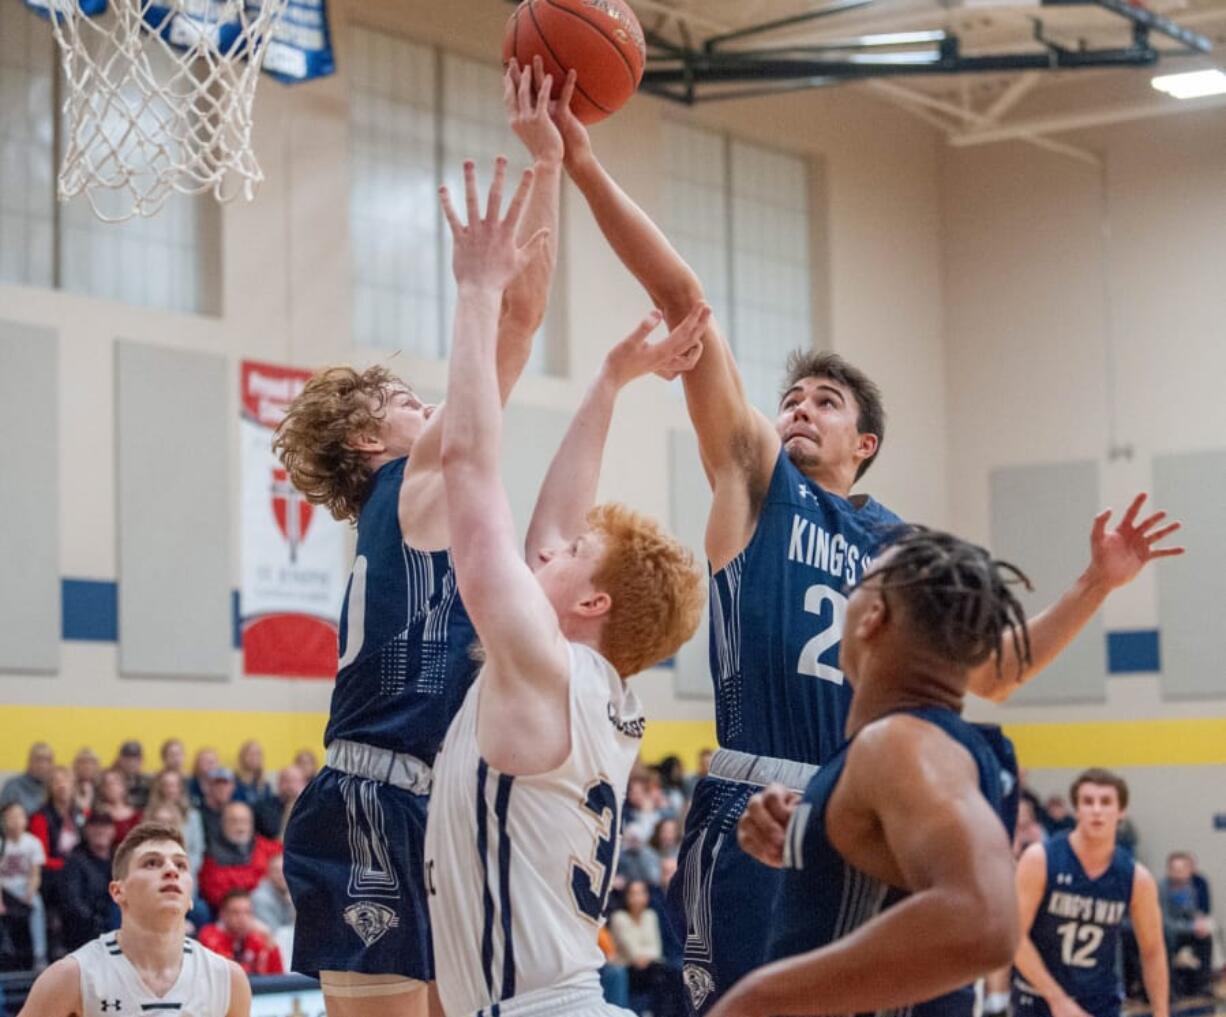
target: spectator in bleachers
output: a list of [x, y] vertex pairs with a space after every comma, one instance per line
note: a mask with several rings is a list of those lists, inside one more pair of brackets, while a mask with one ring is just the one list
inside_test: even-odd
[[203, 779], [203, 799], [198, 808], [201, 816], [205, 838], [205, 852], [220, 839], [222, 813], [226, 805], [234, 799], [235, 783], [234, 774], [229, 768], [218, 766], [211, 770]]
[[658, 822], [649, 844], [661, 863], [667, 858], [676, 860], [679, 853], [681, 834], [679, 819], [666, 817]]
[[1199, 870], [1197, 859], [1191, 852], [1185, 852], [1193, 867], [1191, 881], [1196, 893], [1197, 908], [1202, 913], [1208, 915], [1212, 914], [1211, 891], [1208, 881]]
[[89, 747], [84, 747], [79, 750], [74, 758], [72, 767], [75, 806], [82, 815], [88, 815], [93, 809], [97, 795], [97, 788], [101, 770], [98, 756]]
[[699, 781], [704, 777], [708, 775], [714, 750], [710, 748], [704, 748], [699, 751], [697, 758], [697, 771], [683, 778], [683, 790], [687, 801], [693, 797], [694, 791]]
[[106, 931], [117, 926], [117, 916], [113, 916], [109, 889], [112, 853], [115, 841], [115, 824], [106, 811], [96, 811], [86, 819], [83, 828], [83, 842], [76, 847], [66, 861], [63, 879], [62, 917], [65, 949], [72, 951]]
[[174, 817], [170, 824], [179, 829], [183, 836], [193, 878], [197, 878], [205, 849], [205, 836], [203, 820], [199, 812], [190, 803], [182, 774], [174, 770], [163, 770], [154, 779], [145, 813], [146, 817], [152, 819], [155, 812], [165, 804], [172, 808]]
[[668, 809], [674, 816], [680, 816], [686, 802], [686, 795], [684, 789], [685, 774], [680, 758], [675, 755], [671, 755], [662, 759], [656, 767], [659, 777], [661, 789]]
[[271, 786], [264, 773], [264, 755], [262, 745], [257, 741], [252, 739], [243, 743], [239, 751], [234, 798], [250, 805], [254, 809], [259, 802], [275, 797]]
[[142, 812], [133, 806], [128, 797], [128, 779], [122, 771], [111, 768], [102, 773], [94, 811], [106, 811], [115, 823], [115, 842], [120, 843], [130, 830], [140, 823]]
[[1202, 900], [1193, 881], [1194, 861], [1187, 852], [1177, 851], [1168, 855], [1165, 877], [1160, 881], [1159, 892], [1172, 969], [1172, 987], [1176, 997], [1208, 995], [1211, 991], [1214, 922], [1200, 907]]
[[1076, 825], [1076, 818], [1070, 811], [1068, 805], [1060, 795], [1052, 795], [1045, 802], [1043, 812], [1039, 818], [1049, 836], [1067, 830], [1072, 830]]
[[647, 774], [635, 772], [631, 776], [628, 783], [624, 812], [624, 831], [635, 833], [640, 844], [645, 844], [650, 838], [660, 817], [657, 805], [653, 802]]
[[250, 893], [241, 889], [231, 889], [220, 903], [217, 921], [201, 929], [199, 939], [203, 945], [224, 957], [235, 961], [248, 975], [282, 974], [284, 969], [280, 952], [275, 944], [256, 928]]
[[34, 814], [46, 802], [47, 786], [54, 763], [54, 755], [50, 746], [44, 742], [36, 742], [29, 748], [26, 771], [9, 779], [0, 790], [0, 808], [13, 801], [20, 802], [27, 816]]
[[1020, 857], [1021, 853], [1032, 844], [1047, 841], [1047, 832], [1037, 817], [1035, 807], [1030, 799], [1022, 796], [1019, 800], [1018, 813], [1013, 846], [1014, 858]]
[[197, 751], [193, 763], [192, 774], [188, 782], [188, 793], [194, 807], [202, 810], [205, 800], [205, 791], [207, 786], [209, 774], [220, 767], [220, 759], [216, 750], [211, 747], [203, 747]]
[[598, 944], [605, 958], [605, 963], [599, 971], [603, 999], [611, 1005], [625, 1009], [629, 1004], [629, 978], [627, 968], [620, 962], [616, 945], [606, 923], [598, 930]]
[[62, 923], [63, 871], [68, 857], [80, 842], [84, 815], [78, 811], [74, 800], [72, 775], [66, 767], [54, 767], [49, 784], [48, 802], [30, 818], [29, 830], [41, 843], [46, 860], [43, 871], [41, 894], [46, 910], [48, 945], [48, 959], [55, 960], [62, 952]]
[[293, 761], [303, 775], [304, 782], [309, 783], [319, 769], [318, 759], [315, 752], [308, 748], [302, 748], [296, 754]]
[[618, 886], [627, 887], [631, 882], [641, 881], [651, 885], [657, 883], [660, 878], [660, 859], [650, 845], [644, 842], [638, 826], [628, 826], [623, 830], [622, 849], [617, 862]]
[[0, 813], [0, 910], [9, 940], [14, 946], [13, 959], [17, 969], [40, 968], [47, 966], [47, 950], [45, 909], [39, 892], [43, 865], [46, 861], [41, 842], [27, 830], [27, 814], [20, 801], [14, 800], [5, 805]]
[[663, 963], [663, 952], [659, 916], [649, 905], [649, 892], [647, 884], [639, 879], [627, 883], [624, 894], [624, 907], [614, 912], [609, 921], [610, 932], [617, 947], [619, 960], [629, 971], [630, 1008], [636, 1013], [650, 1012], [656, 1017], [660, 1017], [669, 1007], [666, 969]]
[[255, 918], [268, 929], [283, 957], [292, 957], [293, 930], [295, 918], [295, 911], [284, 875], [283, 855], [277, 853], [269, 858], [267, 870], [264, 877], [251, 893], [251, 904]]
[[301, 771], [295, 764], [290, 764], [279, 771], [277, 778], [277, 794], [257, 802], [253, 807], [257, 831], [260, 835], [273, 839], [282, 839], [285, 824], [293, 807], [306, 784]]
[[232, 801], [224, 807], [221, 822], [221, 834], [216, 843], [208, 846], [198, 879], [199, 892], [215, 913], [230, 890], [241, 889], [250, 893], [266, 874], [269, 857], [281, 851], [280, 844], [256, 834], [251, 807], [245, 803]]
[[183, 777], [186, 758], [185, 746], [180, 738], [168, 738], [162, 742], [159, 751], [159, 756], [163, 771], [170, 770], [178, 773]]
[[122, 744], [112, 768], [122, 773], [127, 783], [128, 799], [132, 806], [139, 810], [143, 810], [147, 802], [152, 779], [143, 772], [143, 748], [140, 742], [135, 740], [128, 740]]

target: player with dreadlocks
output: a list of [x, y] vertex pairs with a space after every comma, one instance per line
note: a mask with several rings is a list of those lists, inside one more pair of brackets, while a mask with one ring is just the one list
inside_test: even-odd
[[1011, 854], [1000, 812], [1015, 773], [981, 730], [960, 718], [970, 670], [999, 654], [1003, 641], [1012, 640], [1024, 668], [1030, 651], [1024, 611], [1010, 586], [1029, 582], [1015, 566], [994, 560], [986, 550], [947, 534], [912, 528], [889, 546], [850, 595], [839, 662], [854, 690], [844, 747], [820, 769], [800, 798], [778, 784], [755, 796], [737, 830], [742, 848], [760, 861], [787, 870], [776, 902], [771, 962], [744, 978], [717, 1004], [710, 1017], [909, 1011], [918, 1017], [970, 1017], [973, 1005], [972, 980], [1011, 961], [1019, 939]]

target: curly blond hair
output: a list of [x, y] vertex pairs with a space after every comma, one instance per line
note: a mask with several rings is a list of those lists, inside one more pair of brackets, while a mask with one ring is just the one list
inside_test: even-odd
[[272, 446], [288, 472], [291, 482], [312, 504], [324, 505], [335, 519], [356, 522], [373, 474], [366, 456], [349, 445], [350, 439], [373, 429], [380, 419], [391, 390], [402, 383], [383, 366], [376, 365], [359, 372], [348, 366], [329, 367], [315, 374], [289, 407], [274, 436]]
[[690, 551], [652, 520], [620, 504], [602, 504], [589, 511], [587, 522], [605, 541], [605, 552], [592, 580], [596, 588], [610, 595], [612, 606], [601, 639], [600, 650], [622, 677], [629, 677], [673, 655], [696, 632], [704, 602], [703, 577]]

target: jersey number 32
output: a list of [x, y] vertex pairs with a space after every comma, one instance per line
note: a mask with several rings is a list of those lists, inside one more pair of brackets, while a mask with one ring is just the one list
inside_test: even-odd
[[582, 807], [596, 817], [597, 834], [591, 858], [586, 862], [574, 860], [571, 870], [571, 888], [574, 901], [581, 914], [594, 922], [599, 923], [607, 902], [612, 880], [617, 852], [620, 822], [617, 795], [608, 780], [601, 780], [588, 788]]

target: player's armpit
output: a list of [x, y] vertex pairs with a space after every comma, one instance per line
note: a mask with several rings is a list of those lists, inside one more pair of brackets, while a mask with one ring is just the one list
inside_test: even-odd
[[80, 986], [80, 970], [77, 961], [70, 956], [53, 963], [34, 982], [18, 1017], [74, 1017], [84, 1012]]

